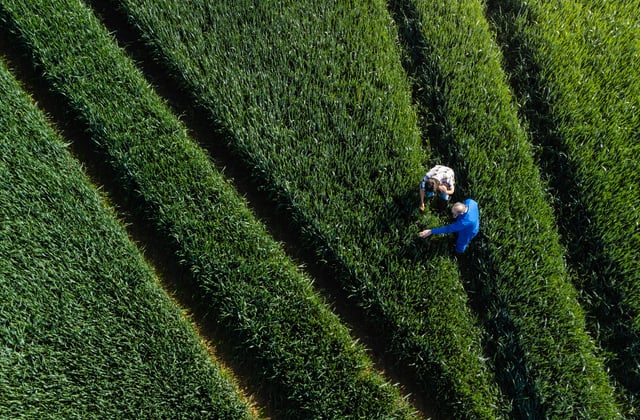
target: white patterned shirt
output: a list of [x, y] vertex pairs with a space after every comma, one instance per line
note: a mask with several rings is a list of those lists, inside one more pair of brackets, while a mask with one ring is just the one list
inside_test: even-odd
[[455, 175], [453, 169], [443, 165], [436, 165], [427, 172], [425, 176], [424, 176], [420, 185], [420, 189], [424, 190], [426, 182], [429, 178], [433, 178], [437, 179], [440, 183], [446, 185], [448, 189], [453, 189], [455, 186]]

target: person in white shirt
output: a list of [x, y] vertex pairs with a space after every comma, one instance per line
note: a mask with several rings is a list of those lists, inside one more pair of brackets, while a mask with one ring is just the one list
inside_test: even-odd
[[455, 190], [455, 174], [452, 168], [442, 165], [437, 165], [427, 171], [420, 184], [420, 211], [424, 211], [425, 207], [425, 198], [432, 198], [437, 193], [446, 203]]

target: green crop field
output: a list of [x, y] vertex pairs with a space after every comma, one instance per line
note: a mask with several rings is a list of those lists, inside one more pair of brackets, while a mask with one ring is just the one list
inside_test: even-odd
[[[90, 417], [243, 418], [569, 418], [635, 418], [640, 411], [640, 230], [638, 156], [640, 145], [640, 3], [583, 2], [375, 0], [368, 2], [336, 1], [0, 0], [0, 56], [15, 64], [2, 69], [2, 189], [0, 240], [3, 356], [0, 371], [1, 413], [11, 417]], [[474, 198], [480, 205], [481, 231], [463, 255], [453, 254], [452, 235], [419, 239], [419, 230], [451, 222], [448, 212], [434, 206], [418, 211], [418, 183], [434, 163], [453, 167], [457, 180], [453, 201]], [[161, 251], [167, 263], [179, 268], [171, 282], [199, 315], [194, 329], [160, 289], [138, 247]], [[94, 190], [106, 187], [136, 228], [149, 232], [148, 242], [133, 243]], [[194, 331], [203, 328], [213, 331], [216, 356], [208, 356]], [[56, 121], [51, 123], [26, 98], [43, 97], [41, 108]], [[91, 153], [71, 157], [62, 142]], [[74, 127], [59, 137], [55, 125]], [[96, 174], [89, 182], [79, 165]]]
[[2, 225], [0, 232], [0, 334], [2, 346], [0, 350], [0, 418], [72, 418], [103, 417], [194, 418], [204, 411], [223, 418], [251, 418], [247, 406], [224, 373], [210, 359], [195, 333], [180, 311], [161, 290], [153, 273], [110, 210], [106, 208], [100, 196], [68, 152], [63, 143], [8, 72], [4, 64], [0, 62], [0, 172], [2, 176], [0, 218]]
[[576, 286], [580, 292], [582, 304], [590, 314], [589, 327], [608, 354], [607, 364], [625, 396], [637, 409], [640, 386], [640, 261], [636, 251], [640, 245], [637, 199], [640, 195], [640, 166], [638, 162], [640, 119], [640, 82], [636, 76], [640, 68], [640, 26], [636, 13], [638, 2], [613, 3], [588, 1], [583, 4], [562, 1], [553, 7], [539, 2], [531, 2], [526, 5], [516, 1], [504, 8], [499, 2], [490, 5], [490, 16], [505, 51], [506, 61], [515, 93], [522, 104], [521, 112], [530, 122], [533, 143], [539, 148], [539, 159], [549, 181], [570, 266], [576, 273]]

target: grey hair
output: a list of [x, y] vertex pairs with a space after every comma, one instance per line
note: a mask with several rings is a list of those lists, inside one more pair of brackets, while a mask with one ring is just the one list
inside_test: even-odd
[[460, 202], [456, 202], [452, 207], [452, 210], [455, 210], [457, 214], [462, 214], [466, 212], [467, 211], [467, 207], [464, 203]]

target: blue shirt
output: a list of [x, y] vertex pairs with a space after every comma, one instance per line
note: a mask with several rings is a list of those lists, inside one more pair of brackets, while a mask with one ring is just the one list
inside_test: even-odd
[[458, 215], [455, 222], [445, 226], [432, 229], [432, 234], [441, 234], [456, 233], [458, 234], [456, 242], [456, 252], [461, 253], [465, 251], [469, 243], [479, 232], [480, 216], [477, 202], [471, 199], [466, 199], [464, 202], [468, 209], [464, 214]]

